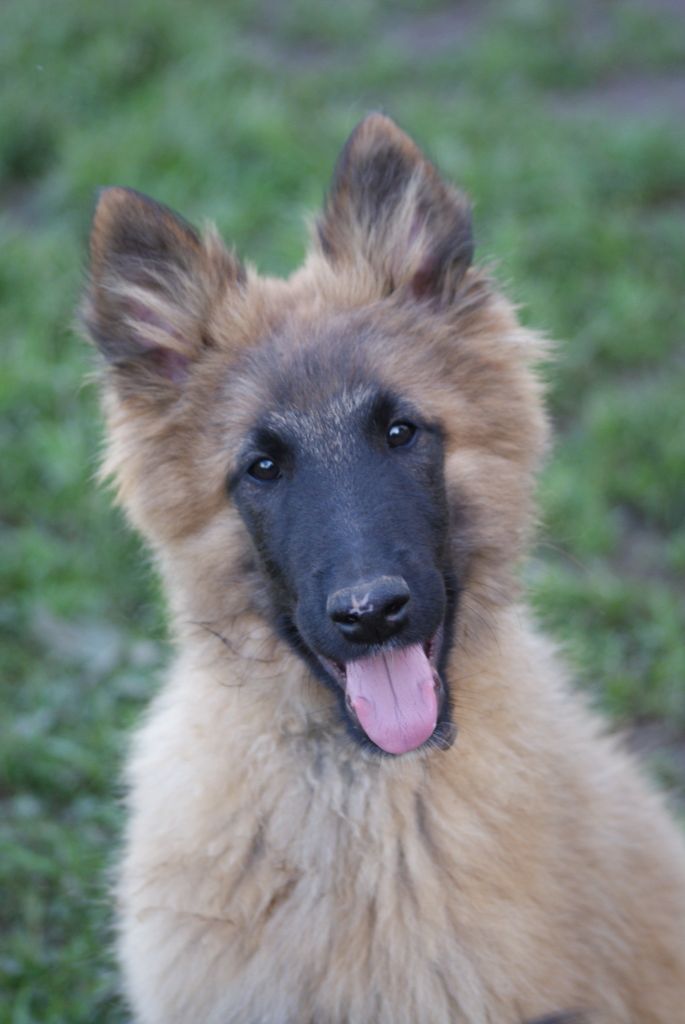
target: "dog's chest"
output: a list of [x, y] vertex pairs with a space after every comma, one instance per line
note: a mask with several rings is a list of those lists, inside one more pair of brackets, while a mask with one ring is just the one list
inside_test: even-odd
[[[334, 1024], [352, 1019], [382, 1021], [484, 1021], [488, 998], [482, 987], [472, 951], [482, 945], [478, 922], [460, 908], [455, 896], [461, 870], [459, 859], [440, 850], [432, 833], [431, 814], [418, 772], [408, 771], [406, 779], [388, 779], [377, 765], [364, 772], [347, 765], [309, 765], [299, 778], [278, 789], [278, 796], [263, 793], [260, 807], [249, 801], [234, 819], [233, 831], [242, 851], [226, 877], [225, 912], [238, 928], [236, 950], [241, 962], [241, 985], [259, 1019], [270, 1022], [273, 1003], [262, 999], [264, 975], [277, 978], [284, 1006], [298, 1022], [311, 1012], [314, 1020]], [[380, 991], [384, 1004], [370, 1005]]]

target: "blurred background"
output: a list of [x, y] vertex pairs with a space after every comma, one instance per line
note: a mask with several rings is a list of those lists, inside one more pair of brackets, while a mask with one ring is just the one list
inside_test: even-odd
[[414, 136], [444, 172], [473, 196], [480, 259], [489, 260], [526, 321], [559, 339], [555, 365], [547, 368], [558, 445], [541, 481], [541, 540], [525, 575], [540, 617], [565, 649], [581, 684], [647, 758], [652, 769], [682, 807], [685, 775], [685, 8], [683, 0], [441, 2], [222, 0], [132, 0], [95, 4], [79, 0], [4, 0], [0, 44], [0, 336], [2, 340], [0, 534], [2, 665], [0, 816], [1, 884], [0, 1020], [20, 1024], [107, 1024], [126, 1020], [108, 948], [111, 932], [106, 870], [116, 849], [121, 822], [118, 780], [127, 731], [153, 690], [167, 652], [161, 603], [147, 558], [94, 482], [101, 431], [92, 387], [84, 383], [93, 356], [70, 328], [84, 270], [85, 245], [96, 185], [125, 184], [153, 195], [198, 222], [211, 217], [229, 241], [265, 272], [288, 273], [304, 255], [303, 216], [320, 204], [337, 152], [356, 121], [371, 108], [383, 108]]

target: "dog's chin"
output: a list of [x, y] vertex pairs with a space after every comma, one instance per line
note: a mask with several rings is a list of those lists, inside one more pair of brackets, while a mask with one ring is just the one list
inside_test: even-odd
[[430, 638], [418, 644], [404, 645], [396, 641], [366, 649], [362, 657], [344, 663], [338, 662], [315, 650], [309, 649], [326, 677], [340, 695], [351, 734], [365, 748], [381, 755], [395, 757], [426, 748], [449, 749], [456, 736], [456, 730], [450, 720], [447, 693], [441, 670], [445, 644], [445, 627], [443, 623]]

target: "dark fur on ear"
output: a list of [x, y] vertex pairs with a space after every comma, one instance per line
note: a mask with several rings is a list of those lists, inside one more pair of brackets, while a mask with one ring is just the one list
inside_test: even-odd
[[447, 303], [453, 298], [472, 259], [473, 245], [469, 204], [464, 195], [444, 181], [414, 143], [391, 119], [376, 113], [368, 116], [356, 127], [341, 152], [323, 214], [317, 224], [318, 240], [322, 252], [331, 263], [351, 262], [364, 256], [378, 277], [384, 295], [404, 287], [415, 299], [437, 299]]
[[243, 281], [243, 269], [212, 232], [201, 236], [189, 223], [165, 206], [133, 190], [115, 187], [100, 191], [90, 237], [90, 281], [81, 315], [87, 332], [110, 364], [124, 371], [146, 374], [156, 381], [177, 383], [184, 378], [189, 362], [210, 342], [207, 327], [211, 311], [228, 287]]

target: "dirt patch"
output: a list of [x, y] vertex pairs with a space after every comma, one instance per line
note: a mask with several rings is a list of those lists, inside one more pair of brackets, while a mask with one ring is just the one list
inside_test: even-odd
[[584, 116], [596, 114], [601, 116], [612, 115], [646, 118], [682, 119], [685, 115], [685, 70], [657, 75], [644, 75], [632, 74], [609, 79], [590, 89], [567, 94], [555, 93], [549, 101], [555, 112], [564, 115], [580, 114]]
[[614, 512], [620, 523], [620, 541], [616, 557], [612, 561], [613, 570], [619, 575], [639, 582], [653, 580], [665, 583], [685, 595], [685, 582], [681, 573], [669, 565], [664, 543], [664, 533], [651, 526], [626, 507], [618, 507]]
[[[425, 60], [447, 52], [456, 52], [465, 47], [486, 22], [490, 7], [488, 0], [481, 3], [468, 0], [444, 9], [417, 14], [402, 12], [384, 18], [368, 42], [374, 44], [383, 43], [407, 58]], [[279, 32], [272, 27], [268, 30], [248, 31], [243, 35], [245, 47], [260, 66], [319, 73], [329, 69], [361, 64], [366, 60], [364, 44], [352, 47], [345, 44], [335, 46], [314, 40], [294, 40], [284, 43]], [[274, 16], [278, 15], [278, 9], [274, 9]]]
[[633, 727], [626, 735], [626, 743], [628, 747], [658, 779], [670, 798], [681, 810], [685, 809], [685, 738], [665, 722], [646, 722]]
[[386, 27], [383, 39], [407, 54], [421, 58], [429, 58], [449, 50], [453, 52], [466, 46], [477, 32], [481, 30], [487, 21], [490, 6], [486, 3], [467, 2], [455, 5], [443, 10], [416, 15], [398, 15], [393, 18], [392, 24]]
[[42, 220], [40, 206], [40, 188], [32, 183], [9, 185], [0, 195], [0, 208], [13, 225], [24, 230], [37, 228]]
[[685, 5], [682, 0], [649, 0], [649, 9], [652, 11], [667, 13], [681, 17], [685, 22]]

